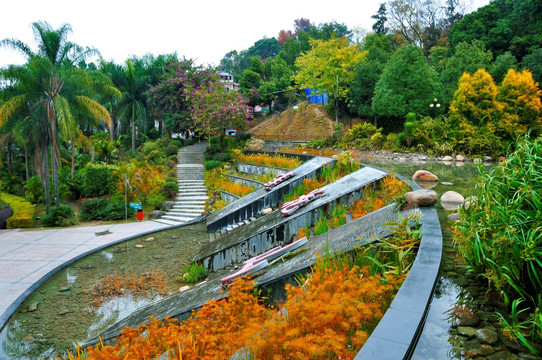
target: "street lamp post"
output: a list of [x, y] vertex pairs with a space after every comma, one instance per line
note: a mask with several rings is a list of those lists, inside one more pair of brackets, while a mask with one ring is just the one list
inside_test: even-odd
[[436, 116], [436, 112], [439, 107], [440, 109], [441, 104], [439, 103], [437, 98], [434, 98], [432, 103], [428, 106], [432, 109], [433, 109], [433, 118], [437, 117]]

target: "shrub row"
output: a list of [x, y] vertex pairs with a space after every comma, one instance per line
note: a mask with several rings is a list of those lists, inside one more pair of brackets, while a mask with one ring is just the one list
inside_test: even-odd
[[35, 213], [35, 209], [33, 205], [29, 202], [23, 198], [13, 195], [5, 193], [0, 193], [0, 202], [4, 203], [10, 207], [13, 211], [13, 215], [7, 219], [7, 228], [25, 228], [32, 227], [34, 223]]

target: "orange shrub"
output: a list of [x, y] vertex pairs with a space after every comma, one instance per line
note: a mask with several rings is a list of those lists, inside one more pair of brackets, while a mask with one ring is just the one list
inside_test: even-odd
[[380, 281], [380, 276], [369, 276], [368, 268], [316, 266], [319, 270], [312, 273], [302, 286], [287, 286], [288, 298], [279, 311], [263, 305], [253, 294], [254, 282], [243, 279], [235, 281], [227, 299], [209, 301], [189, 319], [179, 325], [174, 319], [167, 318], [163, 321], [151, 317], [148, 325], [144, 324], [136, 328], [126, 328], [121, 336], [114, 345], [102, 345], [88, 349], [88, 359], [131, 359], [156, 358], [166, 354], [166, 358], [187, 359], [226, 359], [237, 353], [247, 353], [249, 358], [266, 359], [352, 359], [367, 339], [371, 330], [375, 327], [389, 305], [399, 283], [391, 276], [384, 282]]

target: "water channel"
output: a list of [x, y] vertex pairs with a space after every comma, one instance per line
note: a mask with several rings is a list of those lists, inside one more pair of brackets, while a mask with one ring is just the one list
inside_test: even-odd
[[[197, 246], [191, 240], [196, 238], [204, 240], [206, 236], [203, 226], [193, 226], [188, 237], [186, 231], [157, 237], [154, 241], [146, 243], [141, 239], [117, 245], [77, 262], [59, 273], [37, 290], [21, 307], [14, 318], [0, 333], [0, 359], [31, 359], [59, 354], [74, 343], [81, 342], [95, 335], [111, 323], [120, 319], [136, 307], [178, 290], [179, 284], [174, 282], [182, 262], [189, 262], [189, 258], [177, 262], [171, 257], [173, 247], [185, 246], [177, 249], [181, 251], [188, 246]], [[477, 294], [473, 289], [465, 290], [470, 284], [456, 269], [461, 263], [451, 245], [449, 213], [437, 203], [444, 239], [445, 252], [436, 290], [424, 329], [412, 358], [417, 360], [426, 359], [461, 359], [466, 350], [463, 343], [467, 338], [457, 333], [457, 324], [450, 313], [453, 309], [473, 303]], [[89, 304], [89, 289], [82, 287], [82, 281], [92, 275], [111, 273], [110, 266], [115, 263], [120, 272], [139, 264], [148, 263], [158, 266], [158, 262], [162, 264], [170, 262], [176, 265], [164, 271], [164, 278], [170, 283], [162, 293], [153, 294], [145, 299], [136, 298], [127, 293], [113, 297], [97, 306]], [[375, 166], [410, 178], [414, 172], [420, 169], [431, 171], [439, 177], [440, 183], [432, 189], [440, 195], [449, 190], [455, 191], [466, 197], [473, 195], [478, 173], [477, 165], [470, 163], [453, 163], [449, 165], [433, 162], [419, 164], [362, 159], [362, 163]], [[83, 303], [83, 312], [75, 311], [68, 305], [73, 301]], [[152, 272], [152, 266], [136, 267], [139, 276]], [[181, 246], [178, 237], [190, 239]], [[39, 311], [29, 311], [36, 302]], [[142, 243], [147, 249], [135, 248]], [[50, 305], [48, 312], [44, 312], [46, 305]], [[55, 345], [51, 344], [56, 336]]]

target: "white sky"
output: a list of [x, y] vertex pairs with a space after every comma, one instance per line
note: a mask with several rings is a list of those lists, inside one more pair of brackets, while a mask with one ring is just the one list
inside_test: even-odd
[[[141, 56], [147, 53], [157, 55], [177, 52], [179, 56], [196, 59], [196, 63], [217, 65], [225, 54], [232, 50], [245, 50], [263, 37], [276, 37], [281, 29], [293, 29], [294, 19], [307, 18], [314, 24], [335, 21], [346, 24], [350, 30], [356, 25], [370, 30], [374, 21], [371, 17], [377, 12], [380, 3], [386, 0], [264, 0], [231, 0], [227, 1], [209, 0], [146, 0], [107, 0], [3, 0], [1, 4], [0, 39], [16, 38], [35, 48], [31, 23], [37, 21], [47, 21], [55, 29], [64, 23], [71, 24], [73, 32], [67, 39], [80, 45], [93, 47], [99, 50], [104, 59], [122, 63], [132, 55]], [[10, 49], [0, 48], [0, 67], [10, 64], [21, 64], [25, 59]], [[490, 0], [473, 0], [474, 8], [487, 4]]]

